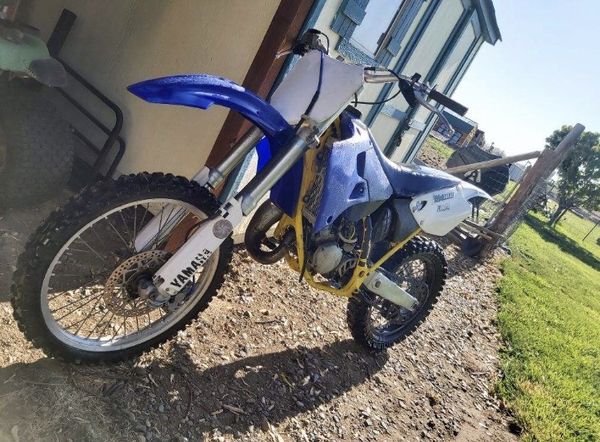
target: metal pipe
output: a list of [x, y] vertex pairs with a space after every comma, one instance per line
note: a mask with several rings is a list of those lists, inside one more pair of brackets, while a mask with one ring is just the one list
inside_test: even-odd
[[497, 159], [474, 163], [464, 165], [446, 169], [445, 172], [455, 175], [474, 170], [486, 169], [494, 167], [501, 165], [513, 163], [519, 161], [537, 158], [541, 155], [541, 151], [534, 151], [528, 153], [505, 157]]
[[62, 63], [65, 69], [69, 74], [83, 85], [94, 95], [114, 112], [115, 116], [115, 123], [108, 137], [103, 146], [99, 155], [92, 166], [92, 171], [90, 175], [90, 182], [94, 181], [99, 173], [102, 166], [108, 154], [110, 149], [117, 140], [122, 129], [123, 123], [123, 114], [119, 106], [117, 105], [90, 83], [62, 59], [57, 56], [55, 58]]
[[50, 55], [57, 56], [60, 52], [77, 18], [77, 15], [68, 9], [63, 9], [59, 18], [47, 42], [47, 47]]
[[262, 131], [256, 126], [252, 128], [235, 143], [230, 154], [229, 153], [222, 162], [215, 167], [210, 169], [207, 183], [210, 187], [214, 188], [218, 186], [236, 166], [242, 162], [246, 156], [255, 146], [263, 136]]
[[309, 141], [314, 135], [314, 130], [307, 127], [302, 127], [286, 147], [280, 150], [277, 155], [270, 160], [262, 171], [253, 178], [234, 198], [241, 203], [242, 212], [245, 216], [251, 212], [262, 198], [289, 169], [301, 158], [312, 143]]

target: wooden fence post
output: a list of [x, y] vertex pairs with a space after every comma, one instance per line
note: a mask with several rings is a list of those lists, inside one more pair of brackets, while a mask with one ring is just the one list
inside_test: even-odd
[[[535, 189], [539, 182], [548, 178], [557, 167], [561, 164], [585, 129], [584, 125], [577, 123], [554, 150], [547, 148], [545, 149], [534, 164], [523, 177], [518, 188], [507, 203], [487, 227], [494, 232], [502, 235], [512, 223], [516, 221], [521, 211], [522, 207]], [[493, 247], [496, 241], [492, 240], [486, 244], [481, 255], [486, 255]]]

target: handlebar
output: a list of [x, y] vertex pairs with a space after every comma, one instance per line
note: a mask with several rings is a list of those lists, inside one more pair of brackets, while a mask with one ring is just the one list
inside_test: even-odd
[[[393, 83], [398, 82], [400, 90], [404, 97], [411, 107], [415, 107], [418, 103], [437, 115], [453, 132], [452, 127], [445, 116], [442, 110], [430, 103], [427, 99], [432, 99], [444, 107], [449, 109], [464, 117], [468, 108], [437, 91], [427, 83], [420, 82], [420, 75], [416, 74], [410, 77], [376, 67], [364, 67], [364, 79], [365, 83]], [[308, 29], [299, 39], [294, 46], [278, 53], [275, 58], [291, 53], [299, 55], [303, 55], [312, 50], [318, 50], [328, 55], [329, 49], [329, 39], [327, 35], [316, 29]], [[323, 43], [320, 38], [323, 35], [326, 40], [326, 47]]]
[[412, 77], [399, 74], [397, 75], [388, 71], [384, 71], [376, 68], [369, 67], [364, 70], [364, 79], [366, 83], [390, 83], [399, 82], [401, 91], [404, 97], [411, 107], [418, 103], [437, 115], [450, 129], [452, 127], [441, 110], [431, 104], [428, 100], [428, 98], [453, 111], [462, 116], [466, 114], [468, 108], [443, 94], [439, 92], [427, 84], [419, 82], [420, 76], [417, 74]]
[[443, 106], [453, 111], [462, 116], [466, 115], [468, 108], [434, 89], [427, 95], [432, 99]]

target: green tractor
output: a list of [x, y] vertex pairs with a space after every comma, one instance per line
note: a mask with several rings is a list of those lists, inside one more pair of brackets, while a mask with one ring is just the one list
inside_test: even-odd
[[47, 87], [61, 87], [66, 85], [67, 76], [62, 64], [50, 56], [46, 45], [39, 37], [35, 29], [10, 20], [18, 4], [18, 0], [0, 0], [0, 212], [5, 208], [35, 203], [53, 195], [66, 184], [71, 174], [74, 156], [74, 138], [69, 126], [59, 115], [54, 105], [45, 97]]

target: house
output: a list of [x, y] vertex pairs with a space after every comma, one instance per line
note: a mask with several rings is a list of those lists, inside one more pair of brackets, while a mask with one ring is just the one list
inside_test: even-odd
[[461, 147], [466, 146], [472, 143], [477, 144], [477, 141], [481, 139], [484, 132], [478, 129], [478, 124], [472, 120], [444, 109], [443, 114], [452, 128], [452, 131], [442, 119], [438, 119], [434, 125], [433, 130], [444, 137], [449, 145], [456, 147]]
[[[494, 44], [501, 38], [491, 0], [340, 0], [334, 1], [317, 1], [318, 13], [310, 25], [327, 33], [334, 48], [333, 54], [353, 62], [374, 65], [381, 65], [407, 75], [419, 73], [422, 79], [436, 85], [437, 89], [449, 95], [453, 93], [483, 43]], [[380, 146], [389, 157], [398, 162], [411, 162], [435, 123], [435, 119], [431, 112], [421, 107], [412, 110], [400, 94], [396, 96], [397, 88], [392, 85], [367, 86], [360, 97], [360, 101], [389, 101], [375, 105], [359, 105], [365, 121], [371, 128]]]
[[484, 147], [486, 143], [485, 136], [485, 132], [480, 129], [477, 129], [473, 137], [470, 141], [471, 144], [474, 144], [481, 147]]
[[[289, 70], [294, 57], [275, 58], [276, 53], [291, 46], [298, 34], [309, 28], [321, 29], [330, 39], [332, 57], [342, 57], [350, 62], [382, 66], [407, 74], [420, 73], [424, 80], [438, 85], [438, 90], [451, 95], [483, 43], [494, 44], [501, 38], [491, 0], [236, 0], [221, 2], [208, 0], [146, 1], [120, 0], [87, 1], [73, 0], [21, 0], [19, 19], [40, 29], [43, 38], [49, 37], [63, 8], [73, 11], [78, 18], [61, 51], [61, 57], [74, 67], [122, 108], [125, 116], [122, 134], [127, 141], [127, 150], [117, 170], [122, 173], [150, 170], [158, 170], [191, 176], [205, 164], [211, 165], [222, 159], [232, 144], [247, 128], [240, 118], [219, 107], [204, 113], [193, 108], [156, 106], [143, 102], [126, 91], [126, 86], [144, 79], [187, 72], [205, 72], [229, 78], [266, 97], [277, 80]], [[411, 161], [435, 122], [431, 112], [422, 108], [410, 109], [394, 85], [369, 85], [359, 97], [359, 101], [375, 101], [376, 105], [358, 105], [384, 151], [395, 161]], [[91, 111], [107, 119], [98, 103], [89, 98], [83, 98]]]
[[527, 163], [514, 163], [510, 165], [509, 172], [509, 178], [514, 182], [520, 182], [525, 172], [530, 166], [531, 165], [528, 161]]

